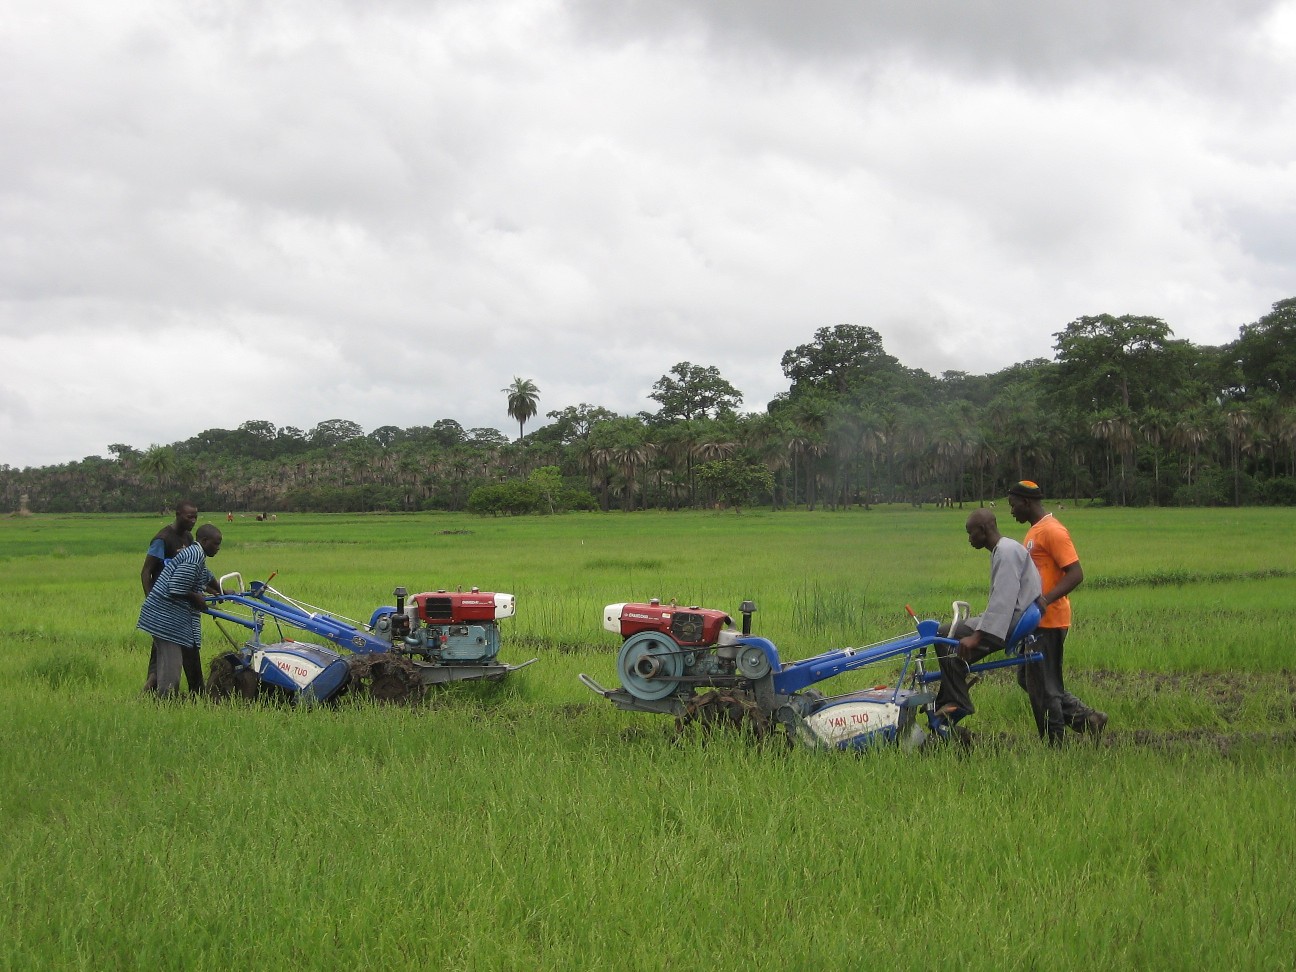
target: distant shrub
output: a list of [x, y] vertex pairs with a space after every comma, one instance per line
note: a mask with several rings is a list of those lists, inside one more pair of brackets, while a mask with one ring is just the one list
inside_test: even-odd
[[521, 515], [538, 511], [541, 498], [535, 486], [528, 482], [513, 480], [505, 483], [482, 486], [474, 490], [468, 500], [468, 511], [482, 515]]
[[563, 495], [563, 504], [568, 510], [587, 511], [593, 511], [600, 508], [597, 500], [586, 488], [568, 488]]
[[1291, 506], [1296, 505], [1296, 479], [1289, 477], [1278, 477], [1262, 483], [1259, 490], [1262, 501], [1265, 505], [1284, 506]]
[[1232, 482], [1226, 473], [1218, 469], [1202, 470], [1192, 485], [1182, 485], [1174, 490], [1173, 500], [1176, 506], [1206, 507], [1232, 505]]

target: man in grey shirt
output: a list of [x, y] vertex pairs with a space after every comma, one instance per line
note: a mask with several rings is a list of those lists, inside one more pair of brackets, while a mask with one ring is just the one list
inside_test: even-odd
[[941, 635], [959, 639], [959, 646], [937, 645], [937, 651], [942, 675], [939, 692], [935, 701], [939, 729], [954, 724], [974, 712], [966, 680], [968, 666], [1005, 647], [1008, 636], [1027, 609], [1041, 595], [1041, 580], [1029, 552], [1017, 541], [1000, 534], [994, 513], [988, 509], [978, 509], [969, 516], [965, 525], [969, 543], [973, 548], [990, 550], [990, 590], [986, 609], [980, 616], [967, 619], [950, 634], [942, 627]]

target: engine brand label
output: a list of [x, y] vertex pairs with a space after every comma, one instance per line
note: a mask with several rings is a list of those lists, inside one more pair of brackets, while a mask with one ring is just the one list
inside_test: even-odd
[[880, 704], [864, 702], [850, 702], [831, 706], [806, 718], [805, 722], [825, 744], [835, 746], [861, 736], [898, 725], [900, 708], [892, 703]]
[[294, 655], [283, 653], [266, 653], [265, 657], [280, 671], [286, 675], [296, 684], [300, 687], [305, 687], [322, 671], [322, 667]]

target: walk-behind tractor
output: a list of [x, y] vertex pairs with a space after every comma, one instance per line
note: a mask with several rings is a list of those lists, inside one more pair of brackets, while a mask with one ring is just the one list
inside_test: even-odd
[[[221, 595], [209, 597], [205, 614], [249, 628], [252, 636], [240, 646], [225, 632], [234, 648], [212, 660], [208, 688], [215, 698], [239, 695], [250, 699], [269, 692], [308, 702], [327, 701], [346, 693], [367, 695], [382, 702], [416, 699], [428, 685], [474, 680], [499, 681], [537, 659], [513, 667], [497, 660], [500, 643], [499, 620], [515, 615], [515, 597], [510, 594], [469, 591], [438, 591], [409, 595], [403, 586], [395, 589], [396, 605], [375, 608], [367, 626], [290, 598], [269, 586], [269, 582], [254, 581], [245, 590], [241, 575], [233, 572], [220, 579]], [[287, 637], [285, 627], [291, 635], [300, 631], [331, 643], [331, 647]], [[272, 623], [276, 640], [263, 640], [267, 624]]]
[[[728, 725], [748, 727], [759, 738], [782, 728], [789, 740], [812, 748], [861, 749], [885, 742], [917, 747], [932, 739], [949, 739], [957, 731], [936, 710], [931, 684], [941, 678], [933, 646], [958, 644], [954, 639], [941, 637], [937, 620], [915, 620], [916, 632], [867, 647], [835, 649], [802, 661], [783, 663], [773, 642], [750, 634], [754, 602], [741, 603], [742, 631], [736, 630], [729, 614], [719, 610], [663, 604], [655, 598], [647, 603], [619, 603], [604, 608], [604, 627], [624, 638], [616, 663], [621, 688], [608, 690], [584, 673], [579, 676], [582, 683], [623, 710], [674, 715], [678, 729], [696, 721], [705, 726]], [[1011, 634], [1005, 656], [969, 666], [970, 673], [1039, 660], [1042, 656], [1030, 649], [1041, 612], [1032, 604]], [[876, 687], [831, 696], [814, 687], [836, 676], [879, 663], [899, 660], [899, 675]], [[967, 602], [955, 602], [951, 631], [968, 615]]]

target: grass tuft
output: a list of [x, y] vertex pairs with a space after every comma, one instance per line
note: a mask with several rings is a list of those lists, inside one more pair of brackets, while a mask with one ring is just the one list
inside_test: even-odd
[[103, 667], [98, 658], [82, 652], [61, 650], [57, 653], [46, 655], [35, 660], [31, 669], [37, 677], [45, 680], [54, 689], [94, 685], [100, 681], [103, 675]]

